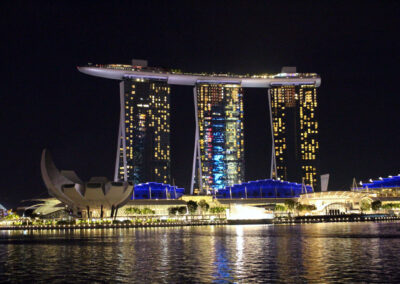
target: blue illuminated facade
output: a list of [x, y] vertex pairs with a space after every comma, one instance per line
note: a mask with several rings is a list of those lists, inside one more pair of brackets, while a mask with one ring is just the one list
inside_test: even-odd
[[131, 200], [142, 199], [177, 199], [181, 197], [184, 193], [184, 188], [178, 188], [175, 186], [160, 183], [152, 182], [140, 184], [134, 186], [134, 190]]
[[290, 198], [299, 197], [303, 193], [312, 193], [313, 191], [311, 186], [307, 186], [300, 184], [291, 182], [269, 179], [264, 180], [252, 181], [227, 187], [218, 191], [216, 197], [220, 199], [241, 198]]
[[400, 188], [400, 176], [394, 176], [392, 177], [384, 178], [377, 180], [373, 181], [369, 183], [362, 184], [362, 188], [365, 189], [384, 188]]
[[207, 83], [204, 82], [196, 84], [195, 91], [196, 115], [196, 131], [195, 152], [192, 177], [191, 193], [204, 193], [211, 194], [226, 187], [243, 182], [244, 178], [244, 148], [243, 115], [243, 94], [241, 86], [237, 84]]

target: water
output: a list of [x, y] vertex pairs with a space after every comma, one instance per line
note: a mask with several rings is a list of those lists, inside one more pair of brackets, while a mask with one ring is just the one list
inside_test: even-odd
[[257, 283], [276, 282], [303, 283], [341, 283], [345, 282], [400, 283], [400, 223], [331, 223], [327, 224], [281, 225], [215, 226], [89, 230], [79, 231], [0, 231], [0, 282], [39, 282], [72, 283], [95, 282], [164, 283]]

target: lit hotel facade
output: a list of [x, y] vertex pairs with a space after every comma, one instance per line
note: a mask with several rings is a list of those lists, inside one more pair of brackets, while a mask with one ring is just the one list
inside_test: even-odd
[[[86, 74], [120, 81], [121, 113], [115, 179], [132, 181], [136, 184], [147, 182], [155, 182], [170, 183], [171, 179], [170, 173], [169, 110], [170, 85], [184, 85], [193, 87], [196, 128], [191, 185], [190, 193], [215, 194], [219, 189], [245, 182], [243, 108], [243, 88], [262, 88], [269, 89], [269, 94], [272, 126], [279, 125], [279, 119], [287, 115], [280, 112], [273, 112], [272, 103], [281, 104], [279, 97], [284, 94], [279, 89], [291, 88], [305, 90], [309, 94], [308, 85], [315, 90], [322, 82], [317, 74], [283, 73], [272, 75], [254, 75], [198, 74], [177, 72], [147, 67], [147, 63], [124, 65], [91, 65], [77, 68]], [[271, 166], [271, 177], [281, 177], [278, 167], [281, 149], [291, 147], [289, 144], [280, 146], [281, 137], [287, 134], [273, 127], [273, 152]], [[309, 127], [308, 120], [304, 120], [305, 127]], [[304, 114], [309, 111], [303, 108]], [[286, 172], [293, 169], [287, 167]], [[291, 177], [289, 174], [281, 178]], [[284, 164], [290, 160], [283, 160]], [[306, 184], [309, 180], [303, 179]]]
[[134, 79], [126, 78], [120, 82], [120, 101], [121, 105], [118, 146], [114, 179], [120, 181], [131, 181], [135, 184], [144, 183], [149, 181], [167, 184], [171, 182], [170, 163], [170, 87], [165, 80]]
[[319, 148], [317, 111], [317, 89], [315, 85], [304, 84], [297, 86], [272, 86], [269, 90], [272, 135], [273, 141], [271, 176], [283, 180], [289, 180], [313, 186], [314, 189], [319, 190]]

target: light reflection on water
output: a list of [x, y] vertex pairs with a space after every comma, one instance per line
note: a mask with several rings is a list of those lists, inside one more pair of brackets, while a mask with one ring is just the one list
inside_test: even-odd
[[228, 283], [232, 282], [245, 283], [285, 282], [336, 283], [361, 281], [366, 282], [400, 282], [400, 223], [339, 223], [333, 224], [224, 226], [159, 228], [113, 229], [74, 231], [0, 231], [0, 282], [6, 281], [19, 282], [29, 281], [74, 282], [88, 282], [184, 283]]

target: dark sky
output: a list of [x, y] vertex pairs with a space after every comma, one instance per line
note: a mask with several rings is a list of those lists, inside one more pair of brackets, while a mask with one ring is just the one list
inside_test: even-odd
[[[319, 89], [321, 172], [331, 174], [329, 189], [348, 189], [354, 177], [364, 180], [383, 176], [399, 174], [400, 138], [399, 96], [400, 50], [400, 3], [393, 1], [210, 1], [185, 1], [181, 3], [173, 1], [111, 1], [107, 3], [99, 1], [62, 2], [58, 1], [0, 1], [1, 61], [0, 124], [1, 128], [0, 167], [1, 178], [0, 201], [7, 207], [17, 205], [21, 199], [47, 196], [47, 192], [40, 176], [40, 156], [43, 148], [49, 148], [59, 169], [74, 169], [84, 179], [94, 176], [106, 176], [112, 179], [115, 160], [119, 112], [118, 82], [88, 76], [77, 71], [76, 66], [92, 63], [129, 63], [132, 58], [148, 59], [150, 65], [192, 71], [247, 73], [278, 72], [282, 66], [297, 66], [299, 72], [316, 72], [322, 76], [322, 85]], [[268, 178], [271, 141], [265, 89], [245, 89], [245, 115], [246, 179], [250, 180]], [[175, 183], [188, 189], [190, 181], [194, 130], [194, 111], [191, 88], [172, 86], [172, 160]]]

